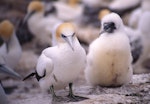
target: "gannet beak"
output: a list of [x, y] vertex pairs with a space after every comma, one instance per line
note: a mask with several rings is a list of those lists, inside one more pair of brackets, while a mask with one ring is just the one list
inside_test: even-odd
[[9, 41], [6, 41], [6, 45], [7, 53], [9, 52]]
[[17, 78], [21, 78], [21, 76], [17, 73], [14, 71], [12, 71], [14, 70], [5, 65], [0, 65], [0, 72], [11, 75], [12, 76]]
[[74, 50], [73, 37], [72, 36], [68, 36], [66, 39], [66, 41], [69, 45], [73, 51], [74, 51]]
[[99, 34], [100, 35], [106, 32], [107, 31], [102, 30]]
[[26, 24], [26, 23], [31, 16], [36, 12], [33, 11], [31, 12], [30, 12], [27, 14], [25, 16], [23, 20], [23, 25]]

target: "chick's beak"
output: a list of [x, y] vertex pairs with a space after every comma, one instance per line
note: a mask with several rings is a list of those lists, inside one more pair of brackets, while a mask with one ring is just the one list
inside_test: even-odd
[[100, 35], [106, 32], [107, 31], [102, 30], [99, 34]]
[[66, 41], [69, 45], [74, 52], [74, 41], [72, 36], [68, 36], [66, 39]]

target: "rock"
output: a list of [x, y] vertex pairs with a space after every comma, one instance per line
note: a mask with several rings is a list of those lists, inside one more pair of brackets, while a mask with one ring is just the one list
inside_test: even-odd
[[[63, 99], [61, 102], [52, 102], [52, 96], [49, 94], [41, 93], [39, 87], [26, 87], [29, 88], [27, 93], [25, 92], [19, 93], [18, 91], [20, 97], [17, 96], [18, 95], [14, 93], [14, 94], [8, 96], [10, 99], [11, 104], [124, 104], [128, 103], [137, 104], [135, 103], [144, 104], [148, 104], [150, 100], [150, 83], [150, 74], [142, 74], [140, 75], [135, 75], [133, 76], [133, 80], [130, 84], [122, 86], [122, 87], [109, 88], [103, 87], [94, 87], [90, 86], [87, 84], [82, 85], [74, 86], [74, 93], [77, 95], [82, 96], [90, 98], [89, 99], [77, 102], [68, 102], [66, 97], [65, 97], [68, 93], [68, 88], [67, 88], [64, 90], [62, 90], [56, 91], [56, 94], [64, 98]], [[12, 98], [14, 95], [18, 97], [15, 98], [14, 96], [12, 100]], [[24, 86], [27, 86], [25, 83]], [[29, 85], [29, 82], [25, 82], [28, 83]], [[82, 80], [84, 80], [83, 78]], [[35, 90], [36, 89], [38, 90]]]

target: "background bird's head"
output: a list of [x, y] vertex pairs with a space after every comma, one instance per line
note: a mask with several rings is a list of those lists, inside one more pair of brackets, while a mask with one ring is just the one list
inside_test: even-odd
[[2, 38], [2, 39], [6, 44], [7, 51], [10, 49], [8, 48], [9, 46], [10, 39], [14, 32], [14, 26], [9, 20], [5, 20], [1, 22], [0, 25], [0, 38]]
[[38, 1], [31, 1], [33, 2], [29, 2], [31, 3], [29, 4], [27, 9], [27, 13], [24, 19], [24, 24], [33, 14], [38, 13], [44, 13], [45, 7], [44, 9], [44, 4], [42, 2]]
[[28, 6], [27, 11], [28, 13], [35, 12], [43, 12], [44, 10], [44, 4], [42, 2], [38, 1], [32, 1]]
[[98, 19], [101, 20], [102, 20], [102, 18], [106, 15], [111, 13], [111, 11], [107, 9], [102, 9], [104, 10], [100, 10], [98, 14]]
[[68, 0], [68, 4], [73, 7], [75, 7], [79, 2], [79, 0]]
[[0, 36], [4, 41], [8, 41], [12, 35], [14, 31], [14, 26], [9, 20], [5, 20], [1, 22], [0, 25]]
[[122, 29], [123, 27], [123, 22], [121, 18], [118, 14], [114, 13], [109, 13], [111, 14], [108, 14], [102, 18], [101, 27], [102, 25], [102, 33], [107, 32], [108, 33], [112, 33], [116, 30]]
[[74, 49], [74, 45], [75, 33], [75, 26], [71, 23], [63, 23], [59, 25], [56, 30], [56, 39], [58, 42], [59, 43], [69, 43], [67, 44], [71, 47], [72, 51]]

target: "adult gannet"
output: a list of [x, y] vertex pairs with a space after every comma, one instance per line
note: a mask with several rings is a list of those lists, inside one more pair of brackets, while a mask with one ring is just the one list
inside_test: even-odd
[[79, 76], [80, 72], [81, 72], [84, 70], [86, 62], [86, 55], [85, 51], [81, 46], [76, 36], [76, 32], [74, 27], [73, 24], [69, 23], [63, 23], [59, 25], [56, 30], [56, 36], [57, 44], [56, 46], [47, 48], [44, 50], [43, 51], [38, 60], [36, 68], [36, 71], [25, 78], [24, 80], [30, 77], [35, 75], [37, 80], [39, 81], [39, 83], [40, 87], [44, 90], [49, 90], [49, 87], [54, 99], [56, 96], [54, 92], [54, 89], [62, 89], [66, 87], [69, 83], [69, 93], [68, 97], [72, 98], [75, 100], [80, 97], [75, 96], [72, 91], [72, 84], [75, 79]]

